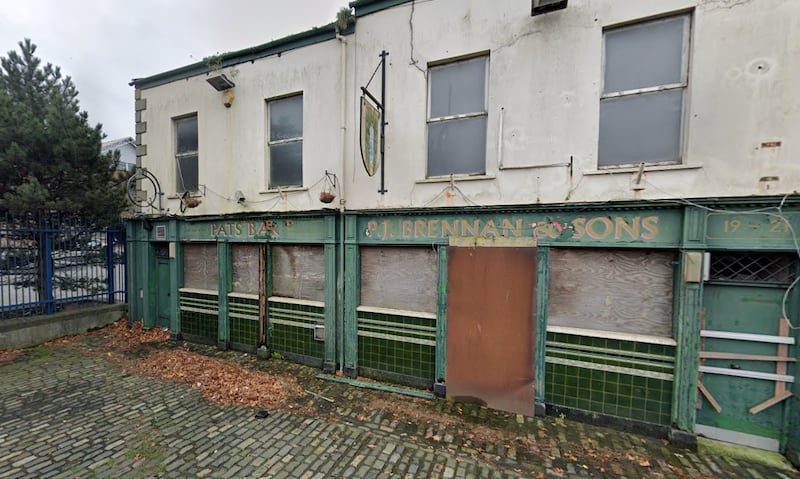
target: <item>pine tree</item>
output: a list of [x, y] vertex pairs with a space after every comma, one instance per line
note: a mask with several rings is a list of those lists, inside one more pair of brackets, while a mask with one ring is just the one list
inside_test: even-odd
[[114, 185], [113, 172], [119, 159], [117, 155], [101, 154], [102, 125], [90, 126], [87, 112], [80, 110], [77, 89], [69, 76], [62, 76], [60, 68], [49, 63], [44, 65], [35, 55], [36, 47], [28, 38], [19, 43], [20, 52], [12, 51], [0, 59], [0, 210], [16, 214], [57, 212], [62, 215], [79, 216], [97, 223], [109, 222], [117, 218], [124, 205], [123, 185]]

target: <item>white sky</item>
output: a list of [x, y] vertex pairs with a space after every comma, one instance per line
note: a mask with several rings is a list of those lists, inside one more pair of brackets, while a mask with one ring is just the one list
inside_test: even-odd
[[5, 57], [10, 50], [19, 50], [17, 43], [28, 37], [38, 46], [36, 54], [44, 62], [60, 66], [63, 74], [71, 76], [77, 87], [81, 109], [88, 112], [91, 125], [102, 123], [108, 140], [134, 135], [133, 87], [127, 84], [134, 78], [145, 77], [200, 61], [207, 56], [257, 45], [334, 21], [337, 10], [348, 4], [347, 0], [0, 0], [0, 56]]

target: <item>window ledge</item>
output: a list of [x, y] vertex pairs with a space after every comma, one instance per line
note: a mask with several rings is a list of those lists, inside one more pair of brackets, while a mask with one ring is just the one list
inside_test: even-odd
[[[183, 194], [181, 193], [174, 193], [167, 196], [168, 201], [169, 200], [178, 200], [183, 199]], [[204, 196], [201, 192], [197, 191], [193, 192], [189, 192], [188, 197], [191, 198], [199, 198]]]
[[260, 191], [259, 190], [259, 194], [271, 194], [287, 192], [295, 192], [308, 191], [310, 188], [303, 186], [299, 187], [274, 188], [272, 188]]
[[[698, 169], [702, 168], [703, 164], [679, 164], [675, 165], [645, 165], [643, 169], [644, 172], [657, 171], [664, 171], [687, 170]], [[588, 170], [583, 172], [583, 174], [588, 176], [597, 175], [620, 174], [625, 173], [636, 173], [640, 170], [638, 166], [630, 166], [632, 167], [611, 168], [595, 170]]]
[[[496, 179], [496, 176], [492, 175], [464, 175], [462, 176], [453, 176], [452, 181], [456, 182], [467, 181], [492, 180]], [[415, 183], [419, 184], [428, 183], [449, 183], [451, 180], [451, 176], [441, 177], [435, 177], [416, 180]]]

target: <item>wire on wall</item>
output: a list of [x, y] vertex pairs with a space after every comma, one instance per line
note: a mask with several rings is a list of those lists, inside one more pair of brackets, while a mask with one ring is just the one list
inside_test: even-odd
[[[790, 234], [796, 255], [800, 260], [800, 241], [794, 228], [789, 220], [783, 213], [783, 207], [790, 196], [798, 194], [796, 191], [792, 193], [784, 195], [777, 206], [773, 206], [748, 210], [730, 210], [714, 208], [694, 202], [685, 198], [680, 197], [663, 200], [659, 199], [651, 199], [646, 201], [657, 203], [676, 203], [694, 207], [710, 212], [718, 214], [733, 215], [762, 215], [779, 220], [786, 226], [787, 230]], [[795, 278], [785, 291], [782, 299], [781, 308], [782, 319], [787, 323], [792, 330], [799, 330], [800, 326], [792, 323], [787, 314], [787, 307], [788, 299], [791, 293], [800, 281], [800, 274]], [[672, 196], [671, 194], [643, 178], [645, 183], [664, 194]]]

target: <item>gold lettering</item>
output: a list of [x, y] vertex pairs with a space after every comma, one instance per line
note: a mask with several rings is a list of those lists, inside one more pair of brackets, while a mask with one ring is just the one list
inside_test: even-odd
[[618, 240], [622, 239], [623, 232], [625, 232], [633, 239], [639, 239], [640, 231], [640, 216], [636, 216], [632, 218], [632, 224], [628, 224], [624, 217], [617, 217], [615, 220], [616, 225], [615, 234], [615, 239]]
[[414, 224], [414, 236], [415, 238], [424, 237], [426, 233], [426, 221], [422, 219], [417, 219]]
[[[603, 239], [609, 236], [613, 230], [614, 226], [612, 220], [606, 217], [595, 217], [588, 221], [586, 225], [586, 231], [589, 237], [593, 239]], [[604, 231], [600, 232], [594, 229], [596, 224], [601, 222], [604, 226]]]
[[504, 219], [502, 223], [503, 236], [510, 236], [509, 235], [516, 237], [522, 237], [522, 231], [523, 221], [520, 219], [515, 220], [515, 224], [512, 224], [510, 220]]
[[440, 235], [439, 230], [440, 224], [440, 220], [436, 219], [428, 220], [427, 236], [430, 238], [434, 238]]
[[498, 237], [499, 233], [495, 225], [494, 221], [490, 219], [485, 225], [480, 234], [480, 236], [484, 238], [488, 238], [490, 234], [494, 237]]
[[238, 236], [242, 235], [242, 226], [240, 223], [236, 223], [235, 226], [236, 235]]
[[480, 220], [474, 220], [472, 224], [469, 223], [468, 220], [461, 220], [461, 226], [462, 230], [460, 235], [466, 237], [468, 236], [475, 237], [479, 234], [480, 226]]
[[262, 235], [266, 234], [269, 230], [269, 228], [268, 221], [263, 221], [260, 225], [260, 226], [257, 233], [258, 235]]
[[371, 237], [373, 232], [377, 229], [378, 225], [378, 221], [372, 220], [368, 222], [367, 227], [366, 233], [365, 233], [367, 237]]
[[651, 216], [643, 219], [641, 223], [643, 230], [647, 231], [641, 234], [641, 238], [647, 240], [651, 240], [657, 237], [659, 233], [658, 223], [660, 218], [657, 216]]
[[405, 238], [410, 238], [413, 234], [414, 223], [412, 221], [408, 220], [404, 220], [402, 223], [402, 237]]
[[459, 220], [454, 220], [451, 222], [445, 221], [447, 220], [442, 220], [442, 224], [441, 237], [443, 238], [453, 236], [457, 236], [458, 232], [457, 225]]
[[572, 236], [573, 239], [581, 239], [585, 235], [586, 231], [585, 225], [586, 223], [586, 218], [582, 217], [578, 217], [580, 218], [576, 218], [572, 221], [572, 225], [574, 229], [574, 232]]
[[256, 232], [256, 226], [254, 222], [251, 222], [247, 223], [248, 232], [248, 236], [255, 236]]

